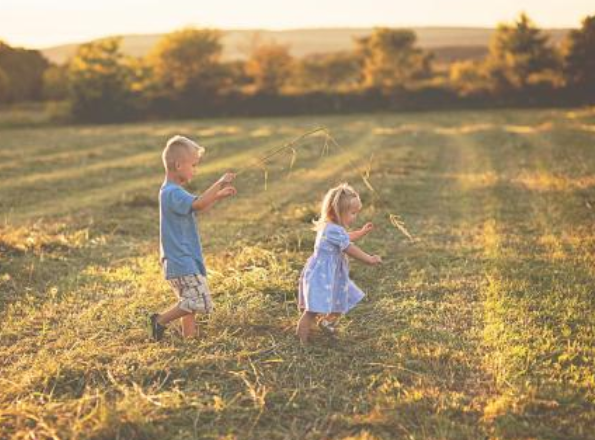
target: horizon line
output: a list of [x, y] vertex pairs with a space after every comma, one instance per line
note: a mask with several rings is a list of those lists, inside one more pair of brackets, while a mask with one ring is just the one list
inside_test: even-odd
[[[171, 30], [139, 32], [113, 33], [100, 35], [86, 39], [75, 39], [49, 44], [34, 45], [14, 44], [0, 36], [0, 41], [10, 45], [10, 46], [36, 50], [45, 50], [63, 46], [84, 44], [90, 42], [112, 37], [160, 35], [171, 33], [180, 30], [188, 28], [207, 29], [219, 30], [223, 32], [290, 32], [314, 30], [322, 31], [327, 30], [367, 30], [377, 28], [410, 29], [452, 29], [485, 30], [496, 30], [499, 24], [493, 26], [471, 25], [389, 25], [382, 24], [365, 26], [311, 26], [289, 27], [278, 28], [272, 27], [240, 27], [226, 28], [211, 26], [202, 26], [189, 24], [184, 26], [177, 27]], [[569, 30], [579, 28], [577, 27], [565, 26], [539, 27], [537, 28], [544, 31], [557, 30]]]

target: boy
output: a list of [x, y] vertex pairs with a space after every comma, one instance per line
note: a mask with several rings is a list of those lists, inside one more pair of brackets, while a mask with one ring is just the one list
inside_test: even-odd
[[162, 155], [166, 176], [159, 195], [160, 217], [160, 260], [163, 266], [165, 278], [179, 298], [177, 304], [161, 314], [152, 314], [149, 319], [149, 334], [153, 340], [161, 340], [168, 323], [178, 318], [182, 319], [182, 334], [184, 338], [197, 336], [195, 313], [210, 313], [213, 307], [210, 293], [206, 279], [206, 270], [203, 259], [201, 242], [196, 223], [195, 211], [204, 212], [223, 199], [236, 194], [236, 189], [230, 185], [236, 175], [232, 173], [226, 173], [200, 196], [194, 196], [181, 187], [190, 181], [194, 174], [194, 169], [200, 162], [205, 150], [194, 142], [184, 136], [175, 136], [167, 142]]

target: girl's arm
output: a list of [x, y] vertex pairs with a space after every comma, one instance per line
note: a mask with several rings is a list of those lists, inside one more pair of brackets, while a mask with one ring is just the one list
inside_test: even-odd
[[352, 243], [346, 248], [344, 252], [348, 255], [354, 258], [367, 264], [374, 265], [381, 263], [381, 257], [376, 255], [369, 255], [356, 245]]
[[366, 223], [361, 229], [351, 232], [348, 233], [351, 242], [357, 241], [369, 233], [374, 229], [374, 227], [372, 223]]
[[231, 173], [226, 173], [210, 187], [205, 191], [192, 203], [192, 208], [196, 211], [205, 211], [212, 207], [217, 201], [232, 195], [236, 194], [235, 188], [230, 186], [226, 187], [225, 186], [233, 181], [235, 174]]

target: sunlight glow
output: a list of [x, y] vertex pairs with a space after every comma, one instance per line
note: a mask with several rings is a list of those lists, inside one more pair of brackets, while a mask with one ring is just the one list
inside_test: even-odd
[[384, 0], [369, 0], [365, 2], [348, 2], [337, 0], [303, 0], [292, 5], [272, 0], [254, 0], [248, 3], [228, 0], [206, 1], [171, 0], [167, 2], [155, 0], [105, 0], [101, 2], [83, 2], [72, 0], [59, 0], [52, 2], [41, 0], [3, 0], [0, 15], [0, 39], [5, 39], [9, 44], [45, 47], [61, 43], [79, 42], [107, 35], [143, 33], [162, 33], [190, 25], [213, 27], [224, 29], [283, 29], [313, 27], [430, 26], [460, 26], [495, 27], [500, 21], [511, 21], [523, 10], [541, 27], [577, 27], [584, 16], [595, 13], [592, 0], [571, 0], [564, 2], [544, 2], [536, 0], [504, 0], [488, 3], [469, 0], [452, 0], [447, 3], [434, 0], [419, 0], [415, 2], [388, 2]]

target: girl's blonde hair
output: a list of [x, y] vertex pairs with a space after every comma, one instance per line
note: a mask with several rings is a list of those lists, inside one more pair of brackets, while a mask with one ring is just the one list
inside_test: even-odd
[[322, 202], [320, 217], [314, 221], [314, 230], [321, 230], [327, 222], [333, 222], [344, 226], [343, 218], [354, 199], [361, 203], [359, 195], [352, 186], [346, 183], [343, 183], [329, 190], [325, 195]]

